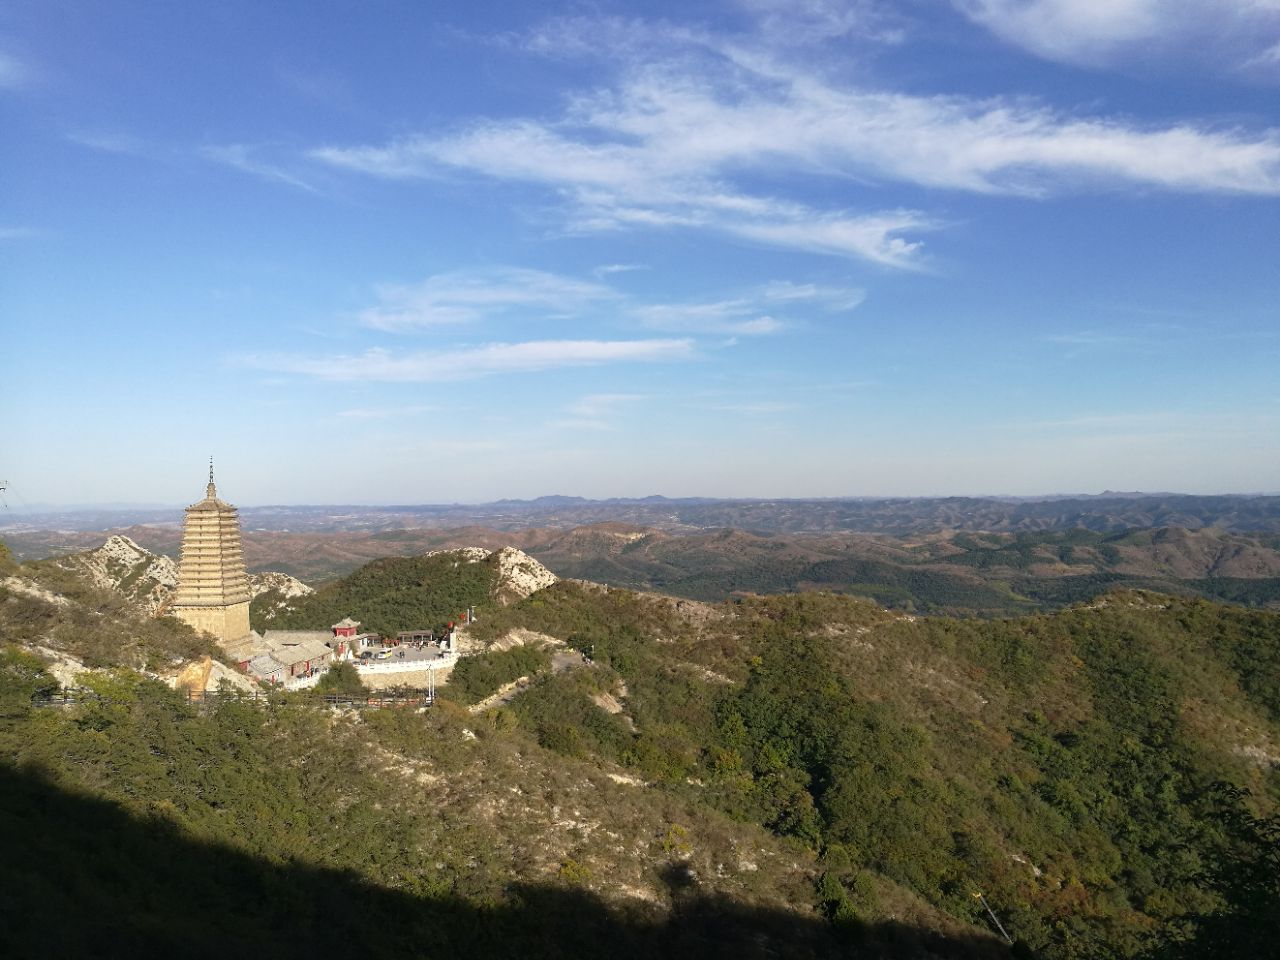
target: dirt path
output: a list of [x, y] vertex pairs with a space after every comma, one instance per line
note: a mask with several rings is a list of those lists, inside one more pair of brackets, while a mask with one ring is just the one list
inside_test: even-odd
[[[473, 715], [498, 706], [508, 703], [531, 684], [533, 677], [525, 676], [500, 687], [495, 693], [471, 706], [469, 710]], [[552, 672], [557, 674], [578, 667], [586, 666], [581, 654], [575, 650], [564, 650], [554, 653], [552, 660]]]

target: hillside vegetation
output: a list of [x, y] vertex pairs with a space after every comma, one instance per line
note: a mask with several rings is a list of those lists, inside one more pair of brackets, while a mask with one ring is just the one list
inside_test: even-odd
[[89, 667], [123, 666], [154, 671], [205, 655], [220, 656], [214, 645], [183, 622], [171, 617], [152, 618], [145, 609], [117, 591], [93, 584], [80, 573], [51, 560], [16, 566], [0, 543], [0, 639], [0, 643], [39, 645], [51, 655], [69, 657]]
[[470, 606], [484, 607], [492, 601], [498, 584], [498, 561], [496, 555], [485, 556], [483, 551], [468, 553], [459, 551], [405, 558], [388, 558], [370, 563], [347, 577], [319, 589], [313, 594], [292, 600], [287, 608], [273, 608], [275, 598], [268, 592], [251, 604], [251, 625], [256, 629], [323, 629], [350, 615], [362, 622], [362, 629], [393, 637], [397, 631], [435, 628], [449, 621], [458, 620]]
[[[183, 927], [169, 885], [145, 883], [141, 910], [111, 878], [124, 865], [173, 879], [169, 846], [201, 846], [185, 884], [208, 898], [213, 917], [247, 911], [239, 935], [287, 956], [295, 942], [275, 927], [277, 916], [322, 924], [324, 914], [306, 899], [326, 885], [360, 898], [359, 914], [377, 928], [359, 952], [390, 957], [431, 935], [455, 953], [579, 956], [599, 936], [621, 937], [607, 952], [640, 956], [650, 949], [737, 956], [1029, 956], [1059, 958], [1264, 956], [1280, 935], [1280, 614], [1139, 591], [1120, 591], [1060, 612], [1003, 620], [910, 617], [852, 597], [813, 592], [713, 604], [563, 581], [507, 606], [492, 604], [469, 630], [468, 643], [493, 647], [460, 677], [457, 699], [476, 702], [517, 672], [535, 679], [508, 702], [475, 715], [445, 700], [428, 712], [333, 713], [300, 696], [262, 707], [231, 701], [200, 713], [135, 671], [105, 671], [85, 680], [105, 698], [58, 711], [30, 705], [51, 682], [24, 631], [10, 623], [0, 661], [0, 765], [9, 870], [0, 894], [38, 916], [113, 917], [125, 943], [212, 933], [212, 926]], [[395, 611], [420, 592], [450, 601], [481, 589], [483, 567], [444, 556], [372, 567], [328, 589], [349, 601], [384, 597]], [[87, 823], [108, 823], [128, 837], [152, 823], [162, 839], [127, 849], [94, 840], [93, 830], [18, 831], [93, 800]], [[45, 952], [80, 953], [93, 936], [75, 921], [58, 928]], [[570, 669], [552, 671], [537, 637], [558, 639], [585, 654]], [[980, 891], [1019, 943], [1005, 950], [974, 892]], [[28, 945], [49, 931], [26, 922], [4, 932]], [[345, 916], [331, 923], [338, 936], [357, 938], [360, 925]], [[218, 876], [246, 876], [255, 900]], [[42, 590], [39, 569], [15, 570]], [[59, 884], [69, 869], [84, 884]]]
[[1005, 615], [1055, 608], [1090, 599], [1115, 589], [1149, 589], [1260, 606], [1280, 604], [1280, 542], [1273, 537], [1168, 528], [1102, 533], [1082, 529], [1014, 534], [958, 534], [911, 540], [847, 536], [767, 537], [729, 530], [680, 536], [608, 526], [575, 530], [529, 549], [559, 575], [713, 601], [738, 593], [776, 593], [819, 589], [867, 597], [887, 606], [921, 612]]
[[[764, 598], [716, 609], [563, 583], [489, 617], [472, 631], [496, 637], [514, 623], [559, 637], [594, 654], [597, 670], [541, 680], [509, 708], [547, 747], [569, 755], [618, 762], [681, 792], [693, 781], [704, 803], [803, 843], [835, 865], [819, 888], [833, 914], [866, 911], [858, 869], [892, 879], [960, 918], [982, 921], [972, 893], [981, 888], [1021, 939], [1042, 957], [1135, 956], [1153, 937], [1223, 906], [1204, 877], [1237, 841], [1226, 827], [1246, 809], [1215, 785], [1222, 780], [1251, 790], [1253, 814], [1271, 814], [1280, 800], [1280, 616], [1131, 591], [1055, 615], [999, 622], [904, 619], [851, 599], [820, 595]], [[1254, 923], [1280, 934], [1280, 878], [1273, 878]], [[626, 689], [626, 715], [606, 714], [594, 706], [593, 696]]]

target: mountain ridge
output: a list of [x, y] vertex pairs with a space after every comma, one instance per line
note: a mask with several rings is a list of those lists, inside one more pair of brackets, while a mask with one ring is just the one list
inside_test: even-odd
[[[459, 893], [468, 903], [508, 904], [518, 884], [566, 884], [618, 906], [677, 917], [695, 895], [774, 905], [788, 916], [823, 917], [812, 956], [928, 957], [918, 946], [877, 941], [879, 925], [908, 912], [929, 930], [962, 932], [967, 949], [954, 945], [936, 956], [1007, 956], [971, 894], [980, 889], [1027, 953], [1049, 960], [1135, 956], [1231, 907], [1238, 931], [1274, 927], [1277, 876], [1264, 873], [1262, 906], [1234, 902], [1205, 864], [1232, 871], [1268, 853], [1260, 840], [1230, 831], [1280, 809], [1280, 615], [1194, 599], [1122, 590], [1055, 612], [998, 620], [920, 617], [828, 592], [738, 598], [714, 604], [563, 579], [507, 604], [490, 603], [467, 632], [478, 654], [464, 659], [475, 688], [464, 702], [494, 702], [474, 714], [460, 705], [451, 680], [432, 711], [345, 714], [300, 694], [276, 699], [266, 710], [235, 701], [203, 715], [127, 671], [198, 656], [198, 638], [171, 618], [121, 614], [118, 651], [78, 626], [115, 602], [74, 571], [46, 562], [0, 571], [0, 763], [51, 771], [65, 784], [271, 859], [300, 856], [347, 869], [386, 889]], [[361, 603], [432, 584], [445, 599], [473, 587], [492, 597], [494, 553], [477, 548], [475, 563], [459, 551], [373, 563], [330, 587], [363, 620]], [[60, 712], [35, 710], [20, 699], [45, 684], [39, 650], [98, 657], [88, 683], [110, 699]], [[505, 642], [515, 631], [584, 653], [561, 670]], [[146, 629], [168, 646], [141, 648], [133, 637]], [[528, 673], [509, 698], [483, 697]], [[783, 937], [760, 954], [786, 953]]]

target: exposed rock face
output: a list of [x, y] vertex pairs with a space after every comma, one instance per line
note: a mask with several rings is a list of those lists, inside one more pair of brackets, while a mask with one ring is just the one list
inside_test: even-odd
[[225, 665], [206, 656], [183, 666], [178, 673], [166, 681], [179, 690], [188, 690], [195, 694], [218, 691], [222, 683], [228, 683], [232, 689], [244, 692], [252, 692], [258, 689], [255, 683], [249, 678]]
[[279, 572], [265, 572], [257, 574], [252, 573], [248, 575], [249, 586], [251, 597], [255, 599], [263, 594], [274, 591], [275, 601], [266, 608], [267, 617], [292, 607], [290, 601], [314, 593], [313, 588], [287, 574]]
[[462, 547], [446, 550], [428, 552], [425, 556], [448, 555], [456, 557], [460, 562], [477, 563], [486, 561], [495, 563], [497, 570], [494, 594], [498, 601], [505, 604], [520, 600], [539, 590], [556, 583], [559, 578], [539, 562], [520, 550], [512, 547], [505, 547], [493, 552], [477, 547]]
[[[63, 688], [75, 687], [81, 674], [89, 671], [88, 667], [79, 659], [66, 653], [38, 644], [33, 644], [29, 648], [45, 661], [45, 668]], [[65, 598], [58, 597], [63, 605], [70, 603]]]
[[207, 656], [199, 660], [190, 662], [183, 667], [174, 679], [174, 685], [175, 689], [197, 693], [201, 693], [206, 689], [209, 677], [212, 671], [212, 659]]
[[98, 549], [71, 556], [62, 561], [63, 566], [83, 572], [95, 585], [116, 590], [152, 616], [166, 612], [178, 580], [177, 564], [167, 556], [152, 554], [126, 536], [116, 535], [111, 537]]
[[498, 572], [497, 594], [499, 600], [505, 603], [522, 599], [557, 582], [559, 578], [539, 562], [518, 549], [506, 547], [496, 553]]
[[[81, 572], [97, 585], [120, 593], [150, 615], [157, 616], [168, 613], [178, 584], [178, 566], [170, 557], [151, 553], [126, 536], [116, 535], [109, 538], [100, 548], [67, 557], [60, 562], [64, 567]], [[312, 588], [287, 574], [276, 572], [248, 574], [250, 596], [256, 597], [269, 591], [276, 591], [282, 599], [278, 606], [288, 606], [288, 601], [314, 592]]]

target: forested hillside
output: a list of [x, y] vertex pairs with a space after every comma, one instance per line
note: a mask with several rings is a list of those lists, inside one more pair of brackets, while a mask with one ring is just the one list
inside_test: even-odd
[[[835, 867], [819, 886], [831, 912], [866, 910], [858, 869], [890, 878], [957, 916], [980, 922], [974, 889], [999, 905], [1009, 928], [1044, 957], [1134, 956], [1196, 915], [1223, 907], [1206, 877], [1223, 859], [1241, 855], [1234, 829], [1245, 815], [1273, 815], [1280, 794], [1280, 616], [1131, 591], [1052, 616], [993, 622], [898, 618], [861, 602], [823, 595], [765, 598], [712, 609], [562, 583], [488, 619], [477, 628], [494, 637], [512, 623], [561, 637], [593, 654], [598, 670], [544, 679], [511, 705], [515, 716], [552, 750], [622, 763], [675, 788], [694, 780], [705, 803], [808, 845]], [[1273, 878], [1240, 931], [1259, 925], [1280, 934], [1280, 878]], [[603, 716], [591, 699], [626, 688], [626, 715]], [[1246, 804], [1220, 782], [1251, 791]], [[1246, 855], [1276, 857], [1275, 844]]]
[[[395, 956], [433, 937], [450, 952], [560, 956], [599, 952], [646, 957], [656, 950], [731, 956], [1034, 956], [1042, 958], [1264, 956], [1280, 935], [1280, 615], [1131, 590], [1059, 612], [1006, 620], [914, 618], [854, 598], [814, 592], [710, 604], [564, 581], [508, 606], [492, 605], [469, 631], [469, 644], [509, 648], [485, 658], [431, 711], [334, 712], [301, 693], [263, 707], [236, 701], [200, 710], [133, 670], [105, 669], [80, 679], [103, 698], [56, 710], [32, 702], [53, 686], [41, 651], [76, 642], [79, 627], [58, 622], [68, 602], [42, 568], [10, 567], [0, 591], [0, 765], [7, 868], [0, 894], [22, 920], [3, 929], [20, 954], [85, 952], [107, 922], [127, 954], [190, 939], [214, 952], [250, 943], [284, 956], [323, 949], [313, 925], [362, 955]], [[385, 594], [410, 599], [426, 578], [450, 601], [480, 587], [476, 564], [437, 563]], [[466, 709], [516, 672], [533, 675], [527, 688], [490, 709]], [[542, 648], [562, 642], [588, 655], [556, 673]], [[980, 891], [1017, 943], [1009, 952], [974, 894]], [[96, 662], [143, 667], [133, 646]], [[381, 597], [375, 569], [350, 588]], [[177, 644], [150, 656], [187, 656]]]
[[362, 622], [362, 629], [389, 636], [404, 630], [435, 628], [464, 614], [470, 606], [486, 606], [493, 598], [498, 582], [497, 556], [487, 556], [483, 551], [456, 551], [405, 558], [388, 558], [374, 562], [308, 596], [292, 600], [287, 608], [273, 606], [276, 597], [267, 592], [251, 604], [251, 619], [254, 629], [323, 629], [344, 618], [354, 616]]

